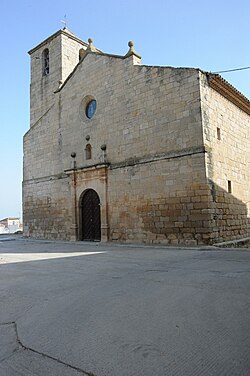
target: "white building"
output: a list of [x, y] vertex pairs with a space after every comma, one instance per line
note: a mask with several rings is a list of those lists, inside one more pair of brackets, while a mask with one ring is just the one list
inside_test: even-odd
[[22, 226], [20, 222], [20, 218], [14, 217], [10, 217], [0, 220], [0, 233], [14, 233], [19, 230], [22, 230]]

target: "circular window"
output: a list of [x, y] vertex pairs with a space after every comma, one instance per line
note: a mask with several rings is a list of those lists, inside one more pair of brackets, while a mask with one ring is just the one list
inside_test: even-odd
[[97, 105], [97, 103], [95, 97], [91, 95], [87, 95], [81, 100], [79, 108], [79, 115], [82, 121], [85, 122], [86, 122], [87, 119], [91, 119], [94, 115], [96, 111]]
[[94, 100], [92, 100], [87, 104], [86, 109], [86, 115], [90, 120], [93, 117], [96, 111], [96, 100], [92, 99]]

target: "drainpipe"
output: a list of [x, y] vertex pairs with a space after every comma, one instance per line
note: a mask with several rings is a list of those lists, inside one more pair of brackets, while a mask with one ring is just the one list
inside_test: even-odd
[[108, 193], [108, 172], [107, 165], [106, 165], [108, 161], [107, 158], [107, 154], [106, 150], [107, 148], [106, 144], [102, 144], [104, 145], [101, 145], [101, 149], [103, 152], [103, 162], [106, 166], [105, 167], [105, 193], [106, 211], [105, 209], [106, 215], [106, 219], [105, 217], [106, 223], [104, 224], [102, 224], [102, 229], [104, 233], [102, 235], [104, 241], [109, 241], [109, 212]]
[[77, 201], [76, 184], [76, 153], [72, 151], [71, 156], [73, 159], [73, 180], [74, 198], [74, 205], [73, 203], [74, 209], [74, 216], [73, 214], [74, 219], [74, 223], [72, 224], [72, 228], [74, 235], [74, 239], [71, 240], [78, 240], [78, 236], [77, 213]]

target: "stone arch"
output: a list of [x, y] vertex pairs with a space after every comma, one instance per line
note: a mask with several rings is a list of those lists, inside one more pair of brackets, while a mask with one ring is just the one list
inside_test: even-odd
[[82, 59], [85, 53], [85, 51], [82, 47], [79, 51], [79, 61]]
[[92, 148], [91, 144], [87, 144], [85, 148], [85, 156], [86, 160], [88, 160], [92, 159]]

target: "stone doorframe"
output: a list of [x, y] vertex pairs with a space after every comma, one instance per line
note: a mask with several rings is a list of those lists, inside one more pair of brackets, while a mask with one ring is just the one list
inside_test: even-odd
[[80, 207], [79, 205], [83, 192], [89, 189], [93, 189], [98, 195], [100, 199], [101, 223], [101, 242], [105, 242], [109, 240], [108, 210], [108, 164], [100, 164], [92, 166], [84, 167], [77, 168], [79, 167], [64, 171], [69, 176], [70, 180], [71, 213], [72, 222], [71, 229], [71, 240], [75, 241], [80, 239]]

